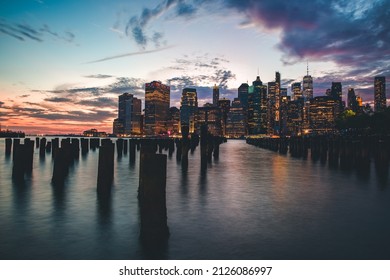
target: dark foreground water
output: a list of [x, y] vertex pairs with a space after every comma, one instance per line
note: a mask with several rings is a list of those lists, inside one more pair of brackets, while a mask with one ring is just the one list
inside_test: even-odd
[[85, 156], [76, 161], [70, 172], [64, 188], [56, 189], [51, 184], [53, 161], [49, 153], [43, 161], [39, 157], [39, 151], [35, 149], [33, 173], [22, 185], [12, 182], [12, 158], [4, 156], [4, 139], [0, 139], [0, 259], [135, 259], [156, 258], [179, 259], [390, 259], [390, 189], [389, 168], [377, 170], [373, 161], [364, 172], [351, 169], [330, 168], [324, 163], [292, 158], [248, 145], [243, 141], [233, 140], [220, 146], [220, 160], [210, 163], [206, 172], [201, 172], [199, 148], [189, 158], [188, 172], [183, 172], [174, 155], [167, 163], [167, 204], [168, 224], [171, 234], [167, 245], [156, 249], [146, 249], [139, 243], [139, 211], [137, 198], [139, 155], [134, 166], [129, 165], [129, 157], [115, 158], [115, 168], [113, 192], [110, 201], [98, 201], [96, 191], [98, 151], [91, 151]]

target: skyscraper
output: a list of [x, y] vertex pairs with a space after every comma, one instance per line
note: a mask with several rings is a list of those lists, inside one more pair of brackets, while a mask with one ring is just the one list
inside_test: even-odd
[[140, 126], [141, 104], [141, 100], [128, 93], [124, 93], [118, 97], [118, 118], [114, 120], [113, 129], [113, 133], [118, 135], [123, 134], [127, 135], [134, 134], [140, 134]]
[[160, 81], [153, 81], [153, 82], [145, 84], [145, 114], [144, 119], [145, 125], [144, 129], [145, 131], [145, 135], [150, 135], [148, 136], [163, 134], [167, 133], [166, 121], [167, 121], [169, 117], [170, 97], [170, 87], [161, 83]]
[[348, 109], [353, 110], [351, 111], [357, 112], [358, 110], [358, 104], [357, 97], [353, 88], [349, 88], [348, 90], [347, 99], [347, 105]]
[[182, 92], [181, 102], [180, 113], [180, 119], [181, 127], [187, 126], [189, 129], [189, 133], [194, 133], [196, 129], [197, 125], [197, 113], [198, 105], [197, 94], [196, 89], [188, 88], [184, 88]]
[[220, 108], [221, 112], [221, 120], [222, 134], [223, 136], [227, 133], [226, 132], [227, 116], [229, 112], [230, 108], [230, 100], [225, 98], [223, 98], [218, 101], [218, 107]]
[[302, 93], [301, 84], [300, 82], [296, 82], [291, 85], [291, 89], [292, 95], [294, 100], [296, 100], [300, 98], [302, 98]]
[[307, 75], [303, 77], [303, 96], [305, 100], [309, 100], [313, 98], [313, 79], [311, 75], [309, 75], [309, 70], [307, 65]]
[[255, 81], [253, 81], [252, 86], [249, 87], [248, 94], [248, 132], [253, 135], [258, 134], [265, 134], [267, 129], [267, 88], [261, 81], [259, 76], [257, 76]]
[[213, 106], [218, 106], [219, 94], [219, 87], [216, 85], [214, 85], [213, 90]]
[[248, 101], [249, 85], [247, 83], [243, 83], [239, 86], [238, 91], [238, 97], [240, 101], [241, 106], [243, 107], [245, 111], [247, 111], [248, 105]]
[[342, 87], [341, 82], [332, 82], [331, 90], [330, 95], [334, 100], [338, 102], [339, 106], [339, 111], [341, 112], [342, 108], [343, 110], [342, 99]]
[[375, 112], [379, 112], [384, 110], [386, 107], [386, 81], [384, 76], [376, 76], [374, 80], [374, 106]]
[[227, 136], [231, 138], [237, 138], [242, 137], [246, 135], [246, 115], [242, 106], [239, 98], [235, 98], [233, 101], [229, 111], [227, 115], [227, 120], [225, 136]]

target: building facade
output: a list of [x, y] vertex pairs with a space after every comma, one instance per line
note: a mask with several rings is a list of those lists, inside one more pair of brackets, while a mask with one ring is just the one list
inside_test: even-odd
[[380, 112], [386, 109], [386, 80], [384, 76], [378, 76], [374, 78], [374, 108], [375, 112]]
[[193, 133], [196, 131], [197, 127], [197, 116], [198, 102], [196, 89], [188, 88], [184, 88], [182, 92], [180, 112], [180, 126], [182, 127], [186, 126], [189, 130], [188, 129], [189, 133]]
[[170, 87], [161, 83], [160, 81], [153, 81], [153, 82], [145, 84], [145, 103], [144, 126], [144, 134], [148, 136], [162, 135], [167, 134], [167, 128], [166, 123], [169, 117], [170, 99]]

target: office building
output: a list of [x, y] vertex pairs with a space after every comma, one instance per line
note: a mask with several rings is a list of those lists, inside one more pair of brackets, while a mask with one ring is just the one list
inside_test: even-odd
[[145, 103], [144, 126], [144, 131], [145, 135], [150, 136], [167, 134], [167, 128], [166, 123], [169, 117], [170, 97], [170, 87], [161, 83], [160, 81], [153, 81], [153, 82], [145, 84]]
[[198, 102], [196, 89], [186, 88], [184, 88], [182, 92], [181, 102], [180, 113], [180, 122], [181, 128], [185, 126], [189, 128], [188, 129], [189, 133], [194, 133], [197, 127], [197, 116]]
[[375, 112], [380, 112], [386, 109], [386, 80], [384, 76], [378, 76], [374, 78], [374, 108]]

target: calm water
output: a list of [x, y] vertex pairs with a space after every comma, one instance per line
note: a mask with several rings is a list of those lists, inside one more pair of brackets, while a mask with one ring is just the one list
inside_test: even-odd
[[114, 187], [111, 199], [107, 202], [98, 201], [96, 193], [98, 151], [91, 151], [85, 156], [76, 161], [70, 172], [64, 188], [56, 189], [51, 184], [53, 162], [50, 154], [40, 161], [38, 149], [34, 153], [34, 165], [32, 175], [22, 184], [15, 185], [12, 180], [12, 159], [4, 156], [4, 139], [0, 139], [0, 259], [133, 259], [156, 258], [179, 259], [390, 259], [390, 187], [389, 168], [378, 172], [373, 161], [365, 172], [329, 168], [327, 164], [294, 158], [251, 146], [242, 141], [230, 141], [220, 146], [220, 159], [209, 164], [206, 172], [201, 173], [199, 148], [189, 158], [188, 172], [183, 172], [174, 155], [167, 163], [167, 204], [168, 224], [171, 234], [167, 246], [151, 252], [142, 247], [139, 242], [139, 212], [137, 199], [139, 155], [134, 166], [130, 166], [128, 155], [115, 159]]

